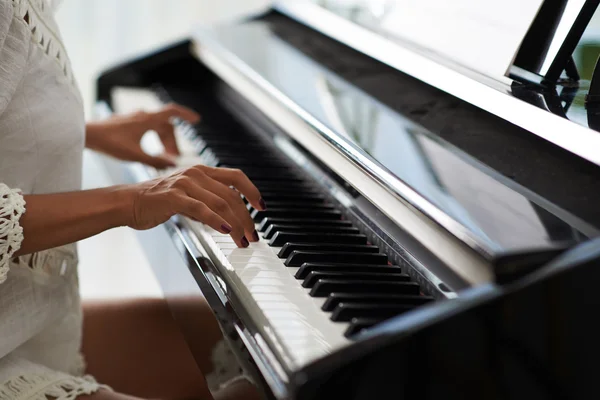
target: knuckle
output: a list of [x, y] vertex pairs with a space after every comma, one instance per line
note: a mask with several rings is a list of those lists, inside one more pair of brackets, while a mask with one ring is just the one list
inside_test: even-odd
[[184, 172], [183, 170], [183, 175], [189, 178], [193, 178], [195, 180], [200, 180], [204, 179], [205, 175], [202, 171], [194, 167], [190, 167], [192, 168], [187, 168]]
[[148, 119], [150, 114], [145, 111], [139, 111], [135, 113], [134, 114], [133, 116], [136, 120], [140, 121], [144, 121]]
[[187, 175], [183, 174], [180, 174], [176, 179], [175, 183], [176, 187], [183, 188], [188, 188], [193, 182], [191, 178]]
[[177, 109], [177, 107], [175, 103], [169, 103], [165, 105], [161, 110], [163, 114], [170, 114]]
[[215, 209], [216, 212], [220, 214], [227, 212], [229, 209], [229, 205], [226, 200], [221, 199], [217, 199], [219, 200], [216, 200], [214, 205]]
[[246, 176], [244, 172], [240, 169], [239, 169], [235, 168], [237, 169], [232, 169], [232, 172], [235, 176], [240, 177], [244, 177]]
[[236, 190], [232, 189], [228, 189], [227, 192], [227, 196], [230, 200], [236, 204], [244, 204], [240, 195]]
[[208, 176], [206, 172], [205, 167], [201, 165], [194, 166], [196, 167], [191, 168], [196, 175], [203, 177], [203, 178]]
[[238, 168], [234, 169], [230, 169], [229, 172], [234, 181], [238, 182], [243, 180], [247, 180], [248, 179], [245, 173], [240, 169], [236, 169]]
[[198, 203], [195, 210], [197, 214], [203, 221], [207, 221], [210, 217], [212, 213], [210, 209], [203, 203]]

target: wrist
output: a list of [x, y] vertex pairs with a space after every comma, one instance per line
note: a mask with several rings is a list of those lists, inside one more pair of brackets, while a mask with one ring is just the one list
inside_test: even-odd
[[102, 135], [103, 128], [104, 124], [100, 122], [89, 122], [86, 124], [85, 139], [85, 147], [94, 150], [98, 149], [100, 145], [99, 140]]
[[112, 204], [111, 217], [114, 227], [127, 226], [132, 226], [134, 218], [133, 212], [135, 200], [138, 192], [134, 185], [120, 185], [109, 188], [108, 194], [110, 198], [108, 201]]

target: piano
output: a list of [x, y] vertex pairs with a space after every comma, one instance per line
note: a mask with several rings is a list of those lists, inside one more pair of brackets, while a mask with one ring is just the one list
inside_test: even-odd
[[[596, 317], [600, 308], [600, 137], [594, 75], [580, 76], [575, 55], [582, 51], [582, 39], [599, 1], [532, 1], [517, 13], [505, 2], [384, 1], [278, 2], [247, 18], [191, 31], [189, 38], [103, 71], [97, 81], [97, 113], [99, 117], [177, 102], [197, 110], [203, 117], [197, 126], [174, 120], [182, 154], [179, 166], [201, 164], [242, 169], [260, 189], [269, 208], [262, 212], [247, 205], [262, 239], [246, 249], [238, 249], [231, 239], [197, 222], [179, 216], [154, 229], [137, 233], [175, 318], [193, 353], [198, 344], [194, 329], [195, 304], [207, 300], [247, 372], [254, 378], [266, 399], [565, 399], [598, 397], [597, 377], [600, 335]], [[104, 159], [115, 182], [136, 182], [170, 172]], [[150, 135], [147, 151], [161, 151]]]

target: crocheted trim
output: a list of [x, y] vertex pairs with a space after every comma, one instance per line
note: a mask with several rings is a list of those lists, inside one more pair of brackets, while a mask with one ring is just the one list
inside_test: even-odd
[[39, 400], [74, 400], [79, 396], [92, 394], [101, 389], [111, 389], [103, 385], [99, 385], [91, 376], [85, 376], [80, 378], [57, 374], [59, 377], [49, 373], [45, 374], [32, 376], [20, 376], [6, 382], [0, 386], [0, 399], [12, 400], [16, 399]]
[[0, 184], [0, 284], [6, 281], [9, 268], [10, 260], [15, 252], [20, 249], [23, 238], [23, 230], [19, 223], [21, 217], [25, 211], [25, 201], [19, 189], [11, 189], [4, 184]]
[[54, 7], [50, 4], [46, 4], [46, 0], [12, 0], [16, 12], [16, 16], [27, 23], [32, 34], [32, 40], [40, 46], [46, 54], [56, 60], [68, 81], [75, 86], [75, 82], [68, 56], [57, 27], [50, 15], [53, 11]]

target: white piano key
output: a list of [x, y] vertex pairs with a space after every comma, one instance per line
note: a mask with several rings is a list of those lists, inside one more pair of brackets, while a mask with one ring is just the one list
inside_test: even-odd
[[[302, 281], [295, 278], [298, 267], [286, 267], [283, 260], [277, 256], [281, 248], [271, 248], [262, 236], [259, 242], [250, 244], [248, 248], [238, 248], [232, 238], [196, 221], [187, 219], [200, 242], [223, 277], [227, 277], [231, 284], [230, 290], [234, 290], [244, 305], [247, 312], [261, 331], [263, 338], [279, 353], [289, 369], [298, 369], [350, 343], [343, 335], [349, 324], [330, 321], [330, 313], [320, 310], [324, 300], [310, 297], [308, 289], [302, 287]], [[191, 147], [187, 147], [185, 154], [180, 159], [178, 163], [179, 168], [203, 163], [201, 159], [190, 152]], [[187, 141], [179, 138], [181, 144]]]
[[298, 268], [287, 268], [277, 256], [279, 249], [270, 248], [264, 239], [257, 243], [251, 243], [248, 249], [233, 249], [229, 246], [224, 249], [230, 256], [224, 257], [220, 245], [224, 243], [231, 243], [227, 237], [197, 222], [190, 222], [206, 250], [215, 255], [214, 259], [219, 261], [217, 268], [235, 284], [237, 295], [241, 297], [246, 309], [255, 321], [265, 321], [265, 338], [271, 342], [274, 348], [282, 347], [293, 364], [289, 368], [299, 368], [349, 343], [343, 334], [349, 324], [330, 321], [330, 314], [321, 310], [323, 299], [315, 299], [309, 296], [309, 291], [301, 286], [301, 280], [297, 280], [294, 276]]

